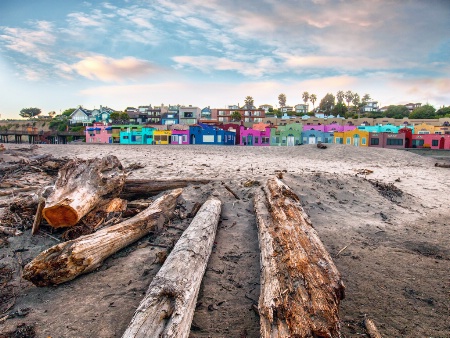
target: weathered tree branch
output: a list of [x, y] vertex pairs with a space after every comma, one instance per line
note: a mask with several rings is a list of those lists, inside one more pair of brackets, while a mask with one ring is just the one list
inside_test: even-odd
[[297, 195], [287, 186], [276, 178], [270, 178], [264, 186], [264, 193], [260, 190], [255, 197], [255, 209], [257, 217], [258, 231], [261, 253], [261, 293], [259, 303], [259, 309], [261, 325], [261, 337], [340, 337], [340, 331], [338, 311], [340, 300], [344, 298], [344, 286], [341, 280], [340, 275], [331, 258], [319, 238], [303, 208]]
[[200, 286], [213, 245], [221, 210], [221, 202], [215, 198], [211, 198], [202, 206], [194, 219], [178, 241], [158, 273], [153, 279], [150, 285], [146, 296], [141, 303], [123, 336], [124, 338], [139, 337], [188, 337]]
[[162, 196], [156, 200], [146, 209], [132, 218], [110, 227], [98, 231], [92, 234], [80, 237], [76, 239], [53, 246], [40, 254], [24, 267], [23, 277], [38, 286], [44, 286], [63, 283], [69, 281], [82, 274], [90, 272], [100, 266], [106, 258], [147, 234], [154, 229], [163, 225], [164, 221], [171, 216], [176, 205], [177, 198], [181, 193], [183, 189], [176, 189]]

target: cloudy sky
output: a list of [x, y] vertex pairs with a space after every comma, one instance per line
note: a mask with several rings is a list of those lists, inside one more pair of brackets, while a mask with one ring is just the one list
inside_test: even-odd
[[258, 0], [182, 0], [113, 0], [108, 2], [72, 0], [0, 0], [0, 118], [15, 118], [23, 107], [40, 107], [44, 114], [82, 105], [90, 109], [104, 105], [121, 111], [128, 106], [170, 104], [223, 107], [229, 104], [243, 104], [246, 95], [253, 96], [256, 105], [268, 103], [277, 106], [279, 93], [287, 94], [287, 105], [302, 103], [301, 92], [315, 93], [319, 100], [328, 92], [352, 90], [362, 95], [367, 93], [382, 105], [416, 102], [429, 103], [437, 107], [450, 104], [450, 1], [446, 0]]

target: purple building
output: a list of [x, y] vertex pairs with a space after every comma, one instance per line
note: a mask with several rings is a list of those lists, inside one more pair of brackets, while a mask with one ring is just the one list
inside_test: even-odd
[[270, 138], [271, 128], [267, 127], [263, 130], [256, 130], [251, 128], [247, 128], [243, 126], [240, 126], [240, 146], [270, 146]]
[[170, 144], [183, 145], [188, 145], [189, 143], [189, 130], [172, 130], [172, 132]]

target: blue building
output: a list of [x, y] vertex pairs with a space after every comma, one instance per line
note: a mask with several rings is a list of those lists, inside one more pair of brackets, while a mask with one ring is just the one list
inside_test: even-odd
[[147, 127], [143, 127], [138, 125], [128, 126], [120, 131], [120, 144], [153, 144], [153, 135], [155, 128]]
[[326, 132], [318, 130], [305, 130], [302, 132], [302, 136], [303, 144], [316, 144], [320, 142], [323, 143], [333, 143], [334, 133], [335, 132]]
[[204, 124], [200, 124], [192, 126], [189, 126], [189, 133], [190, 137], [189, 144], [200, 144], [223, 145], [234, 145], [235, 141], [236, 133], [231, 131], [221, 129], [217, 127]]

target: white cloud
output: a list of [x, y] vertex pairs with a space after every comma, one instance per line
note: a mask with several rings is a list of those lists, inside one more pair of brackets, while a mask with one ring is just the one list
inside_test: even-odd
[[98, 80], [106, 82], [119, 82], [129, 80], [135, 80], [158, 71], [157, 67], [147, 61], [138, 59], [134, 57], [125, 57], [121, 59], [116, 59], [100, 55], [91, 55], [87, 56], [82, 56], [82, 59], [78, 62], [69, 66], [70, 65], [65, 65], [61, 70], [67, 72], [72, 71], [86, 78], [93, 80]]
[[37, 28], [33, 29], [20, 28], [4, 27], [2, 28], [3, 34], [0, 35], [0, 41], [2, 41], [7, 49], [23, 54], [29, 57], [35, 58], [42, 62], [48, 62], [51, 58], [51, 48], [55, 43], [56, 39], [55, 35], [51, 32], [53, 28], [53, 24], [46, 21], [37, 21], [32, 24]]

